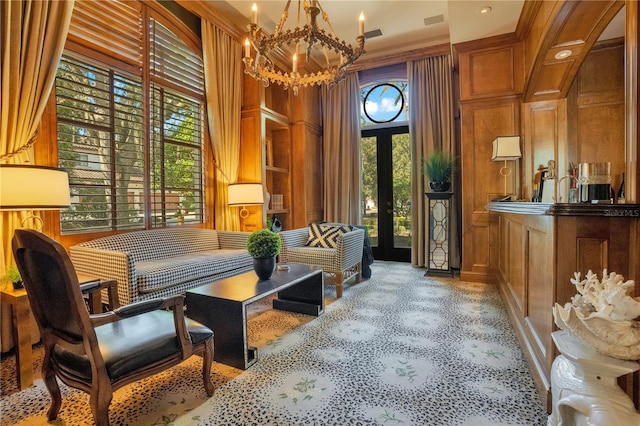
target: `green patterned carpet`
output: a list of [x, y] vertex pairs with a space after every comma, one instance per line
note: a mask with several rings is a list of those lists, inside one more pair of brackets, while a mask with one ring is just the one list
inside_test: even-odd
[[[246, 372], [214, 363], [213, 374], [216, 391], [213, 397], [206, 399], [201, 379], [201, 359], [196, 357], [171, 370], [118, 390], [111, 405], [110, 418], [112, 425], [524, 425], [546, 425], [547, 415], [536, 392], [533, 381], [497, 290], [492, 286], [444, 278], [423, 277], [425, 271], [403, 263], [375, 262], [371, 279], [346, 288], [342, 299], [333, 302], [334, 286], [327, 286], [328, 307], [319, 318], [271, 310], [267, 301], [254, 303], [249, 324], [249, 342], [259, 348], [259, 360]], [[18, 424], [31, 425], [47, 424], [45, 415], [50, 399], [39, 379], [34, 387], [2, 397], [0, 418], [2, 425]], [[57, 424], [66, 425], [92, 424], [87, 395], [62, 385], [63, 403]], [[3, 374], [11, 362], [2, 362]]]

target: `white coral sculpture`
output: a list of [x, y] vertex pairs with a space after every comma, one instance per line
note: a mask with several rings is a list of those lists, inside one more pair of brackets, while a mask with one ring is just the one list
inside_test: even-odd
[[586, 344], [602, 354], [620, 359], [635, 360], [640, 360], [640, 298], [632, 297], [635, 284], [633, 280], [624, 281], [624, 277], [614, 272], [608, 274], [606, 268], [603, 272], [602, 282], [590, 269], [586, 275], [586, 279], [582, 280], [579, 272], [574, 273], [574, 278], [570, 280], [579, 292], [563, 307], [556, 303], [553, 312], [556, 325], [560, 328], [573, 334]]
[[565, 305], [566, 309], [572, 304], [583, 316], [588, 317], [592, 315], [618, 321], [625, 321], [632, 320], [640, 316], [640, 298], [636, 299], [631, 296], [634, 290], [635, 284], [633, 280], [624, 281], [624, 277], [614, 272], [609, 273], [604, 268], [602, 281], [598, 281], [598, 275], [589, 270], [584, 280], [580, 280], [581, 276], [579, 272], [574, 272], [574, 278], [570, 280], [576, 287], [579, 293], [572, 298], [572, 303]]

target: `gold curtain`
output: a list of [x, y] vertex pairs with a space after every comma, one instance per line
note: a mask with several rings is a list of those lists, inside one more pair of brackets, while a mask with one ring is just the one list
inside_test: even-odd
[[324, 220], [331, 222], [338, 222], [354, 224], [361, 224], [361, 205], [360, 172], [361, 158], [359, 117], [360, 105], [358, 73], [353, 72], [347, 74], [345, 80], [329, 90], [325, 85], [322, 90], [323, 110], [324, 212]]
[[[11, 0], [0, 2], [0, 62], [0, 162], [6, 164], [20, 164], [29, 160], [27, 153], [35, 140], [36, 129], [40, 121], [54, 84], [57, 66], [63, 50], [73, 9], [74, 0]], [[13, 261], [11, 246], [11, 239], [16, 228], [20, 227], [26, 212], [0, 212], [0, 225], [2, 244], [0, 251], [2, 258], [2, 276]], [[11, 323], [10, 309], [2, 309], [2, 352], [9, 350], [12, 344], [11, 333], [4, 333], [7, 329], [6, 325]]]
[[[425, 190], [425, 178], [422, 173], [423, 159], [436, 149], [445, 151], [457, 158], [457, 148], [454, 135], [452, 73], [451, 55], [447, 54], [409, 62], [407, 72], [409, 87], [409, 103], [412, 111], [420, 111], [420, 114], [410, 114], [409, 126], [412, 143], [412, 223], [414, 239], [412, 237], [412, 266], [425, 266], [427, 249], [428, 233]], [[460, 267], [459, 207], [461, 202], [460, 186], [455, 173], [452, 184], [454, 195], [452, 199], [450, 220], [451, 234], [449, 259], [451, 267], [456, 268]]]
[[238, 215], [233, 213], [229, 207], [227, 190], [229, 183], [235, 183], [238, 175], [240, 148], [240, 125], [242, 96], [241, 45], [227, 34], [208, 21], [202, 20], [202, 34], [207, 110], [207, 115], [214, 158], [214, 165], [216, 170], [214, 207], [215, 219], [214, 223], [216, 229], [225, 230], [240, 230], [240, 224]]

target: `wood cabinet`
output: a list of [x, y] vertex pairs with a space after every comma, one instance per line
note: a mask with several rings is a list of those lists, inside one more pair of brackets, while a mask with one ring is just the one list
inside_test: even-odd
[[[626, 278], [639, 282], [640, 276], [640, 204], [598, 206], [579, 204], [563, 204], [545, 205], [538, 203], [491, 203], [488, 207], [498, 242], [498, 260], [495, 274], [515, 330], [521, 342], [543, 400], [550, 410], [550, 375], [552, 363], [558, 354], [550, 334], [557, 329], [554, 323], [552, 309], [555, 303], [565, 305], [577, 292], [570, 280], [575, 272], [581, 272], [583, 276], [590, 270], [602, 277], [603, 269], [621, 274]], [[620, 383], [638, 407], [638, 373], [623, 378]], [[640, 295], [640, 288], [636, 288], [636, 295]]]
[[321, 181], [322, 159], [321, 118], [315, 105], [319, 105], [319, 88], [302, 88], [297, 96], [277, 85], [265, 86], [245, 74], [243, 90], [243, 102], [241, 124], [241, 146], [240, 153], [239, 182], [262, 182], [271, 199], [263, 206], [246, 206], [250, 213], [241, 225], [243, 230], [252, 231], [264, 227], [268, 218], [276, 215], [283, 225], [283, 229], [290, 229], [305, 226], [311, 221], [322, 219], [322, 191], [318, 191], [318, 181]]

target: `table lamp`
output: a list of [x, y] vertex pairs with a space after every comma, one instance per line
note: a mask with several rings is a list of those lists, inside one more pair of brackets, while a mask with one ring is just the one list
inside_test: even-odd
[[29, 210], [29, 215], [22, 222], [23, 228], [28, 220], [39, 221], [40, 225], [36, 230], [41, 231], [43, 226], [43, 219], [33, 214], [33, 210], [56, 210], [70, 207], [70, 200], [69, 181], [67, 172], [61, 169], [53, 167], [24, 164], [0, 164], [0, 211], [14, 211]]
[[493, 141], [492, 161], [504, 161], [504, 165], [500, 170], [500, 175], [502, 175], [504, 179], [504, 195], [507, 196], [507, 178], [511, 173], [511, 169], [507, 165], [507, 160], [516, 160], [522, 157], [520, 146], [520, 136], [498, 136]]
[[241, 206], [240, 215], [241, 218], [245, 219], [249, 216], [249, 212], [246, 208], [247, 205], [260, 205], [264, 204], [264, 198], [263, 187], [261, 183], [237, 183], [228, 185], [228, 206]]

